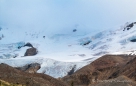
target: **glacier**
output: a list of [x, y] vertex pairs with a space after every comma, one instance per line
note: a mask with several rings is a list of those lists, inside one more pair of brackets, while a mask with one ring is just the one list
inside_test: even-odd
[[[46, 35], [46, 33], [43, 29], [35, 30], [27, 29], [21, 30], [12, 28], [8, 28], [2, 27], [0, 31], [0, 37], [3, 39], [0, 39], [0, 63], [5, 63], [11, 66], [16, 67], [21, 67], [27, 64], [34, 63], [38, 63], [42, 66], [41, 67], [37, 72], [47, 74], [53, 77], [57, 78], [66, 76], [71, 69], [72, 71], [72, 68], [75, 68], [74, 72], [98, 58], [106, 54], [127, 54], [127, 55], [136, 53], [136, 45], [135, 41], [132, 42], [131, 40], [135, 40], [136, 38], [136, 26], [135, 26], [128, 30], [122, 30], [128, 25], [124, 25], [122, 29], [120, 27], [110, 30], [105, 30], [100, 32], [92, 33], [94, 34], [90, 33], [79, 34], [78, 31], [65, 34], [63, 33], [56, 34]], [[38, 50], [38, 54], [34, 56], [24, 56], [25, 51], [30, 47], [21, 47], [20, 49], [17, 47], [25, 45], [28, 42], [32, 44]]]

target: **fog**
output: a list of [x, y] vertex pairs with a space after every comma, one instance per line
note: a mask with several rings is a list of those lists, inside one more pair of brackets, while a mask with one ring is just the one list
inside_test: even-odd
[[24, 29], [35, 29], [40, 30], [38, 29], [43, 29], [49, 33], [52, 32], [52, 33], [61, 32], [68, 32], [75, 28], [80, 31], [85, 31], [89, 32], [99, 31], [105, 29], [115, 28], [116, 26], [120, 26], [125, 23], [127, 22], [136, 21], [136, 9], [135, 11], [136, 5], [136, 0], [0, 0], [0, 26], [4, 26], [9, 28]]

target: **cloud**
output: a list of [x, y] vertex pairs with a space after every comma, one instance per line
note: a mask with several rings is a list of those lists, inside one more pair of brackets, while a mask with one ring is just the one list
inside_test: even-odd
[[[118, 26], [128, 21], [135, 21], [136, 17], [136, 10], [135, 12], [136, 4], [135, 6], [136, 2], [135, 0], [110, 0], [0, 0], [0, 25], [2, 26], [4, 25], [8, 27], [8, 28], [12, 27], [20, 29], [21, 28], [27, 28], [44, 29], [49, 32], [60, 32], [60, 31], [64, 32], [68, 32], [75, 28], [75, 27], [81, 31], [95, 31], [104, 29], [113, 28], [114, 26]], [[78, 27], [75, 26], [78, 25]]]

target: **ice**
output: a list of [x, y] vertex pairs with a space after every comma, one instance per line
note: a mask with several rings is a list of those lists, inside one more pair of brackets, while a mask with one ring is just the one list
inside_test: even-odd
[[[69, 33], [65, 34], [63, 33], [46, 35], [44, 29], [34, 30], [29, 29], [19, 30], [12, 28], [6, 29], [8, 28], [2, 28], [0, 32], [0, 37], [1, 37], [3, 33], [4, 37], [0, 41], [0, 63], [5, 63], [10, 65], [11, 66], [15, 67], [19, 67], [32, 63], [37, 63], [41, 64], [41, 68], [36, 72], [40, 73], [44, 73], [47, 74], [56, 78], [66, 76], [70, 70], [74, 67], [75, 67], [75, 71], [79, 69], [93, 61], [98, 58], [106, 54], [136, 54], [136, 44], [135, 42], [131, 42], [131, 40], [136, 39], [136, 26], [128, 30], [123, 31], [123, 30], [125, 26], [123, 28], [119, 28], [111, 30], [106, 30], [101, 32], [95, 33], [80, 34], [74, 33]], [[32, 44], [38, 50], [38, 54], [34, 56], [25, 56], [24, 58], [24, 55], [26, 51], [29, 47], [23, 47], [19, 48], [17, 47], [23, 46], [28, 42]], [[88, 43], [87, 46], [83, 44]]]

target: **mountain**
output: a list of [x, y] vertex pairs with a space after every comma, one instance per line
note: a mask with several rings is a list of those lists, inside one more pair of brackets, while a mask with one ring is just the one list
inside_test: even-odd
[[99, 32], [93, 33], [81, 33], [81, 31], [79, 31], [79, 33], [77, 28], [76, 31], [70, 30], [72, 31], [66, 34], [66, 33], [47, 34], [47, 32], [43, 29], [32, 29], [34, 28], [28, 29], [30, 28], [22, 29], [17, 28], [3, 27], [1, 25], [0, 32], [0, 63], [5, 63], [13, 67], [23, 67], [30, 64], [35, 63], [36, 63], [40, 64], [40, 68], [37, 71], [37, 73], [43, 73], [51, 76], [57, 78], [62, 77], [73, 74], [75, 72], [81, 68], [87, 65], [93, 61], [106, 54], [111, 54], [115, 55], [122, 54], [135, 54], [136, 44], [136, 27], [135, 22], [131, 22], [133, 23], [127, 23], [121, 27], [109, 30], [102, 31], [98, 33]]
[[[69, 86], [65, 84], [65, 83], [53, 78], [54, 77], [51, 77], [45, 74], [40, 74], [36, 73], [32, 74], [31, 73], [23, 72], [12, 67], [5, 64], [0, 64], [0, 71], [1, 69], [0, 74], [0, 78], [2, 81], [3, 84], [5, 84], [3, 82], [6, 81], [5, 83], [8, 82], [8, 83], [12, 83], [11, 86], [22, 86], [22, 85], [25, 86]], [[10, 85], [11, 84], [7, 85], [8, 86], [10, 86]], [[5, 85], [3, 85], [3, 86], [7, 86]], [[2, 86], [1, 84], [0, 86]]]
[[135, 78], [136, 78], [135, 73], [135, 61], [136, 57], [135, 56], [127, 55], [105, 55], [94, 61], [88, 65], [80, 69], [73, 74], [68, 76], [63, 77], [62, 80], [70, 85], [72, 82], [73, 84], [73, 86], [134, 86], [136, 85]]
[[[36, 72], [31, 73], [28, 71], [35, 69], [36, 67], [36, 70], [38, 65], [39, 67], [39, 64], [32, 64], [25, 66], [21, 69], [22, 68], [14, 68], [5, 64], [4, 63], [0, 64], [0, 85], [3, 86], [135, 86], [136, 84], [135, 77], [136, 79], [135, 72], [135, 67], [136, 57], [133, 55], [105, 55], [94, 61], [88, 65], [80, 69], [71, 75], [68, 75], [62, 78], [56, 79], [45, 74], [36, 73]], [[27, 69], [25, 72], [19, 70], [24, 70]]]
[[135, 66], [136, 62], [136, 58], [133, 59], [128, 62], [122, 67], [115, 72], [110, 76], [110, 78], [114, 78], [119, 76], [120, 75], [124, 75], [134, 80], [135, 82], [136, 80], [136, 69], [135, 71], [136, 67]]

